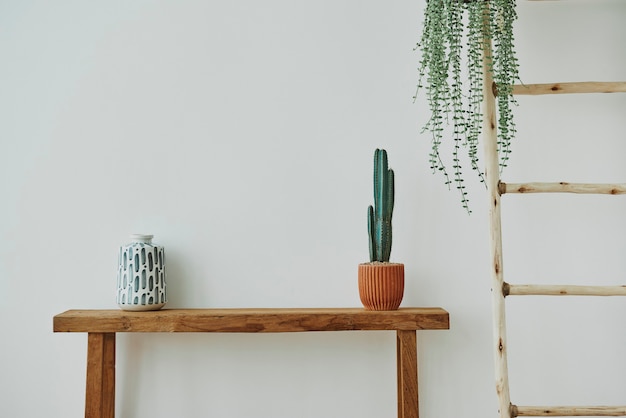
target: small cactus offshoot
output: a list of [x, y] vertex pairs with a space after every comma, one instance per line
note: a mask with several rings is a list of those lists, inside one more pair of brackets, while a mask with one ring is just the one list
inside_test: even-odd
[[368, 212], [368, 228], [369, 242], [370, 262], [389, 262], [392, 243], [392, 218], [394, 202], [394, 174], [393, 170], [388, 168], [387, 152], [383, 149], [376, 149], [374, 156], [374, 171], [373, 180], [374, 188], [374, 206], [369, 205]]

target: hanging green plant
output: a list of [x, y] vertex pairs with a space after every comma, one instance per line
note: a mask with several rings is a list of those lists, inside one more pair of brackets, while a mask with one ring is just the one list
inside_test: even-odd
[[[478, 143], [482, 127], [483, 61], [484, 41], [492, 42], [491, 57], [485, 56], [497, 90], [498, 148], [501, 169], [505, 168], [509, 157], [511, 140], [516, 131], [511, 108], [516, 102], [512, 94], [513, 83], [519, 79], [518, 64], [514, 49], [513, 23], [517, 18], [515, 0], [427, 0], [421, 39], [416, 48], [420, 53], [418, 92], [425, 87], [431, 115], [423, 130], [431, 133], [432, 149], [429, 159], [433, 171], [442, 173], [448, 186], [454, 184], [460, 193], [463, 207], [470, 213], [469, 202], [464, 182], [463, 149], [471, 167], [477, 174], [481, 182], [484, 182], [484, 172], [479, 166]], [[440, 151], [441, 143], [448, 138], [452, 139], [452, 171], [448, 170]], [[467, 72], [463, 71], [463, 64], [467, 66]]]

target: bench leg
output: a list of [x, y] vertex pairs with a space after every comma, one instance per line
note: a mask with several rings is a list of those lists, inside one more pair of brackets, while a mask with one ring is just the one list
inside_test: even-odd
[[116, 337], [115, 333], [88, 333], [87, 367], [86, 382], [86, 391], [85, 418], [114, 418], [115, 410], [115, 345]]
[[398, 406], [398, 418], [419, 418], [417, 355], [417, 351], [416, 330], [397, 330], [397, 352]]

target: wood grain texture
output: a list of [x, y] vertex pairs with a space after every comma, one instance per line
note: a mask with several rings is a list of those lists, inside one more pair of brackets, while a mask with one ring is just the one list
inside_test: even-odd
[[127, 332], [233, 332], [240, 333], [372, 330], [394, 330], [449, 329], [449, 313], [441, 308], [403, 308], [393, 311], [370, 311], [360, 308], [249, 308], [247, 309], [166, 309], [158, 311], [136, 312], [117, 310], [70, 310], [55, 316], [53, 322], [54, 332], [83, 332], [104, 333]]
[[602, 93], [607, 93], [626, 92], [626, 82], [567, 82], [563, 83], [530, 84], [518, 85], [513, 85], [512, 95], [535, 95], [558, 94]]
[[501, 182], [499, 186], [499, 190], [501, 194], [512, 193], [565, 193], [588, 194], [603, 194], [618, 195], [626, 193], [626, 184], [621, 183], [607, 184], [556, 182], [505, 183]]
[[483, 134], [482, 138], [484, 147], [486, 184], [488, 189], [489, 209], [491, 272], [491, 288], [493, 336], [493, 352], [495, 364], [495, 384], [498, 401], [500, 418], [511, 418], [509, 410], [510, 400], [510, 393], [508, 367], [505, 297], [502, 292], [495, 289], [502, 289], [504, 282], [504, 276], [501, 207], [499, 154], [498, 149], [497, 114], [495, 97], [491, 93], [491, 87], [494, 81], [491, 71], [492, 43], [487, 35], [489, 30], [489, 10], [491, 6], [487, 5], [483, 21], [483, 32], [484, 36], [483, 49]]
[[512, 412], [514, 417], [521, 416], [581, 416], [585, 417], [600, 416], [626, 416], [626, 406], [620, 406], [616, 407], [608, 406], [550, 406], [546, 407], [542, 406], [512, 406]]
[[531, 285], [533, 284], [521, 285], [505, 284], [504, 289], [505, 296], [512, 295], [536, 295], [559, 296], [626, 296], [626, 286], [595, 286], [573, 285]]
[[398, 389], [398, 418], [419, 418], [418, 376], [416, 331], [410, 331], [402, 330], [397, 332], [397, 361], [398, 365], [397, 369]]
[[115, 333], [88, 333], [87, 363], [86, 386], [85, 418], [114, 418], [115, 410], [115, 344], [116, 338]]

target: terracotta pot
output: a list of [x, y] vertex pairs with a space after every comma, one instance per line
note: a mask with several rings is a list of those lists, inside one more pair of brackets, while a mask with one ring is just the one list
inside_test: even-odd
[[360, 299], [366, 310], [374, 310], [378, 311], [389, 310], [397, 310], [402, 301], [404, 289], [404, 264], [399, 263], [377, 262], [361, 263], [358, 268], [358, 280]]

